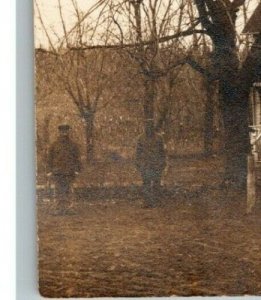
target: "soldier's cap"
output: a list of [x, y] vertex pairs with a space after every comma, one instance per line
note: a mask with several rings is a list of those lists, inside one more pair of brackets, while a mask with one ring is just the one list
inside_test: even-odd
[[67, 124], [61, 124], [63, 125], [59, 125], [58, 128], [59, 131], [68, 131], [72, 128]]

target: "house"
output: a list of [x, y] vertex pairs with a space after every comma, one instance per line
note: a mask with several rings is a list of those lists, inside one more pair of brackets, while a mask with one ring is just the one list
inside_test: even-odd
[[260, 35], [261, 31], [261, 3], [259, 3], [259, 4], [248, 21], [242, 32], [242, 34]]

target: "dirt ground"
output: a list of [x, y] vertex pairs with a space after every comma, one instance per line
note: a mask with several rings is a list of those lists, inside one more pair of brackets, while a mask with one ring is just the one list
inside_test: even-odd
[[[80, 189], [73, 194], [74, 209], [64, 214], [59, 214], [53, 199], [41, 193], [38, 198], [39, 275], [39, 284], [41, 295], [48, 297], [162, 296], [217, 295], [240, 295], [244, 294], [261, 295], [261, 212], [260, 205], [255, 208], [252, 214], [246, 214], [246, 197], [242, 191], [230, 189], [225, 190], [219, 188], [222, 170], [220, 161], [216, 159], [198, 160], [172, 160], [164, 179], [165, 188], [156, 208], [143, 208], [143, 201], [139, 188], [135, 185], [136, 175], [127, 187], [121, 189], [111, 184], [109, 189]], [[109, 169], [117, 182], [116, 173], [123, 177], [127, 174], [133, 175], [132, 171], [127, 172], [128, 166]]]

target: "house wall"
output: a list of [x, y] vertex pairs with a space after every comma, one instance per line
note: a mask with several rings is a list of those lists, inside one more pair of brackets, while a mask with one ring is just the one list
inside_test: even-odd
[[261, 82], [255, 84], [253, 90], [253, 95], [255, 106], [255, 112], [254, 110], [255, 118], [254, 122], [255, 121], [254, 125], [258, 125], [257, 126], [261, 125]]

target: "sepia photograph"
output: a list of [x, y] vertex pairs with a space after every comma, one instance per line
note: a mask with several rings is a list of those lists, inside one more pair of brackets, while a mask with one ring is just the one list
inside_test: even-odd
[[261, 295], [261, 27], [261, 4], [259, 0], [34, 0], [34, 59], [35, 107], [37, 223], [38, 257], [38, 280], [39, 292], [42, 296], [51, 298], [215, 296]]

